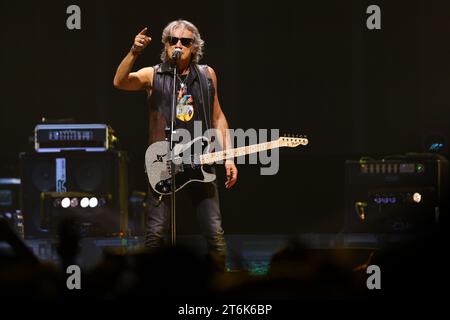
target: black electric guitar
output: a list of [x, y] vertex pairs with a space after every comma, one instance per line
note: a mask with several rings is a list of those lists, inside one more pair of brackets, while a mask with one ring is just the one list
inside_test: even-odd
[[[162, 195], [168, 195], [171, 193], [172, 171], [174, 171], [176, 192], [192, 181], [204, 182], [205, 183], [214, 181], [217, 175], [205, 171], [202, 165], [208, 165], [216, 162], [266, 150], [282, 147], [295, 147], [308, 144], [308, 139], [304, 137], [283, 137], [276, 140], [258, 144], [209, 153], [208, 151], [210, 146], [209, 141], [206, 137], [199, 137], [185, 144], [178, 144], [174, 146], [174, 152], [173, 166], [169, 148], [170, 146], [168, 141], [161, 141], [151, 144], [147, 149], [145, 156], [145, 164], [149, 182], [154, 191]], [[200, 140], [206, 141], [207, 145], [204, 154], [191, 156], [188, 160], [182, 155], [184, 151], [190, 149], [192, 145]]]

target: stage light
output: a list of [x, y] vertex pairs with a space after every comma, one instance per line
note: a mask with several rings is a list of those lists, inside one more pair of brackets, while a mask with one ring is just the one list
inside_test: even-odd
[[60, 198], [56, 198], [55, 200], [54, 198], [53, 205], [56, 209], [57, 208], [61, 206], [62, 206], [61, 200]]
[[99, 199], [98, 207], [99, 205], [99, 207], [103, 207], [106, 206], [107, 201], [106, 200], [106, 199], [102, 197], [102, 198]]
[[421, 194], [417, 192], [413, 194], [413, 201], [417, 203], [420, 203], [421, 201], [422, 196], [421, 195]]
[[67, 198], [63, 198], [61, 201], [61, 205], [63, 208], [67, 208], [70, 207], [71, 203], [71, 200], [70, 199], [66, 197]]
[[78, 203], [78, 199], [76, 198], [72, 198], [70, 202], [70, 206], [73, 207], [77, 207], [79, 202]]
[[92, 197], [89, 201], [89, 206], [92, 208], [94, 208], [98, 206], [98, 199], [96, 197]]
[[80, 206], [83, 208], [87, 208], [88, 207], [90, 203], [89, 198], [85, 197], [83, 198], [82, 198], [80, 202]]

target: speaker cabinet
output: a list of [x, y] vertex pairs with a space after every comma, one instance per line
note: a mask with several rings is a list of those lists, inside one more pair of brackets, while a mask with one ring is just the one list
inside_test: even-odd
[[[25, 238], [46, 238], [55, 236], [58, 222], [66, 216], [75, 216], [83, 227], [83, 236], [116, 236], [126, 233], [128, 228], [128, 182], [126, 153], [121, 151], [92, 152], [78, 151], [65, 151], [54, 153], [21, 153], [20, 158], [21, 180], [21, 208], [23, 213]], [[83, 197], [104, 199], [104, 202], [97, 207], [81, 207], [81, 201]], [[64, 196], [72, 200], [69, 208], [63, 208], [60, 201]]]
[[432, 230], [440, 224], [448, 205], [447, 199], [448, 161], [442, 157], [435, 158], [427, 156], [417, 156], [386, 160], [346, 161], [345, 216], [345, 232], [382, 233], [421, 233]]
[[0, 178], [0, 219], [4, 219], [11, 229], [17, 232], [21, 236], [23, 236], [23, 223], [22, 216], [20, 210], [19, 200], [20, 190], [20, 179], [16, 178]]

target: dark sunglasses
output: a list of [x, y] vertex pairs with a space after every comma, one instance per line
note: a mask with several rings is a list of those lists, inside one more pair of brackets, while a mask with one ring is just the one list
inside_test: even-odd
[[192, 43], [194, 39], [190, 38], [181, 38], [170, 36], [169, 35], [168, 40], [169, 44], [172, 45], [176, 45], [180, 39], [182, 45], [186, 47], [189, 47]]

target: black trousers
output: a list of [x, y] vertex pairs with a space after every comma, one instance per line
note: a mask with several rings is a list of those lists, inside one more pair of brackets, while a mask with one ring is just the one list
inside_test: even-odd
[[[194, 206], [200, 228], [206, 240], [207, 244], [208, 250], [216, 253], [222, 256], [226, 256], [227, 248], [222, 227], [222, 219], [220, 209], [217, 184], [216, 181], [209, 183], [192, 182], [178, 192], [188, 192]], [[159, 195], [149, 188], [148, 199], [148, 213], [145, 246], [152, 248], [157, 248], [165, 245], [165, 239], [169, 229], [170, 196], [164, 196], [159, 201]], [[177, 212], [179, 207], [177, 203]]]

